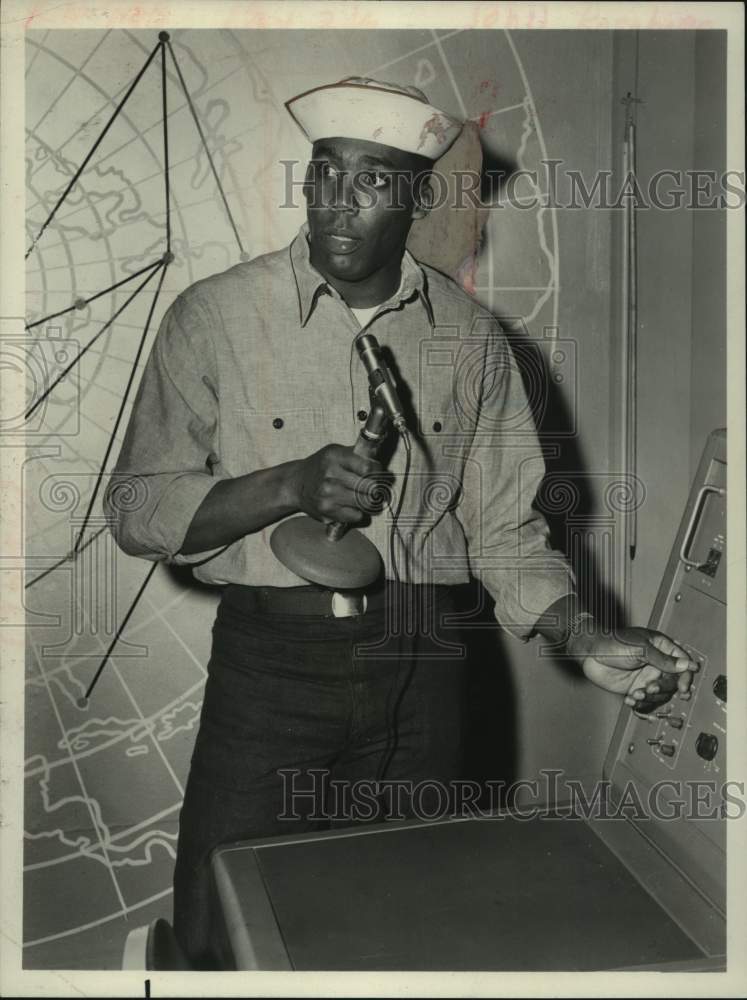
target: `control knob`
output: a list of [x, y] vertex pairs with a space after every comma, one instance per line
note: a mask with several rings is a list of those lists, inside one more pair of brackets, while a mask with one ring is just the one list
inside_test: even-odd
[[715, 697], [726, 704], [727, 698], [727, 677], [723, 674], [719, 674], [713, 684], [713, 690]]
[[698, 755], [703, 759], [709, 761], [713, 760], [718, 750], [718, 738], [713, 734], [702, 732], [698, 736], [696, 741], [695, 748]]

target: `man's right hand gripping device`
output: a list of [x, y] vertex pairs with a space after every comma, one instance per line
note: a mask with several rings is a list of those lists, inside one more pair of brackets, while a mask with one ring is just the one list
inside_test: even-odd
[[[378, 549], [359, 531], [339, 522], [325, 524], [305, 515], [284, 520], [273, 532], [270, 541], [273, 553], [289, 569], [302, 578], [338, 591], [358, 589], [369, 585], [380, 575], [382, 564]], [[376, 338], [369, 333], [360, 333], [356, 339], [356, 347], [368, 374], [371, 405], [368, 416], [354, 447], [354, 452], [363, 457], [374, 459], [387, 434], [390, 421], [401, 435], [407, 436], [407, 428], [395, 385]]]

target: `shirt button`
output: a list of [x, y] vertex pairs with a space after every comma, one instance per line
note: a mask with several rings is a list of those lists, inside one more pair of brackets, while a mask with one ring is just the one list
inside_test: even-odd
[[433, 425], [433, 431], [437, 433], [441, 431], [442, 429], [442, 425], [440, 421], [435, 421]]
[[280, 429], [284, 426], [284, 422], [282, 418], [277, 417], [273, 419], [272, 425], [276, 429]]
[[360, 421], [364, 421], [366, 420], [368, 415], [366, 410], [364, 409], [360, 409], [357, 414], [357, 416]]

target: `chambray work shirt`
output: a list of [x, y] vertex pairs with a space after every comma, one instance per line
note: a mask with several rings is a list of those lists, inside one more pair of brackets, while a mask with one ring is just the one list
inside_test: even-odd
[[[130, 555], [192, 564], [195, 576], [205, 583], [284, 587], [306, 584], [277, 560], [268, 543], [275, 524], [210, 553], [178, 554], [193, 516], [216, 481], [308, 456], [328, 443], [354, 444], [361, 426], [359, 411], [369, 411], [368, 378], [353, 343], [361, 327], [341, 297], [311, 265], [305, 225], [290, 246], [195, 283], [177, 298], [164, 317], [145, 368], [105, 505], [118, 544]], [[494, 317], [447, 277], [405, 254], [399, 291], [380, 306], [366, 327], [391, 354], [392, 369], [406, 412], [412, 440], [412, 463], [398, 527], [410, 556], [398, 549], [400, 576], [416, 583], [458, 584], [478, 575], [495, 600], [497, 620], [515, 637], [530, 638], [537, 618], [561, 597], [574, 592], [573, 575], [564, 557], [550, 548], [546, 520], [531, 506], [545, 468], [526, 394], [510, 348]], [[396, 578], [389, 560], [390, 509], [383, 508], [363, 530], [381, 553], [388, 579]], [[395, 474], [393, 508], [402, 488], [406, 449], [399, 439], [387, 467]]]

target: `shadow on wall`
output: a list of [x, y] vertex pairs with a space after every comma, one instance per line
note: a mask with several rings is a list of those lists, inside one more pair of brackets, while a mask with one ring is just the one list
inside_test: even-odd
[[437, 163], [432, 182], [436, 204], [426, 217], [413, 226], [408, 241], [408, 248], [415, 257], [454, 279], [469, 292], [474, 287], [478, 262], [484, 249], [484, 227], [491, 206], [502, 194], [509, 178], [517, 169], [516, 163], [483, 146], [478, 125], [467, 122], [458, 140]]
[[[599, 526], [599, 501], [590, 488], [591, 481], [578, 436], [574, 432], [574, 419], [567, 400], [552, 380], [545, 353], [539, 344], [528, 336], [526, 330], [517, 330], [510, 319], [497, 315], [503, 324], [527, 390], [545, 456], [546, 477], [535, 504], [548, 522], [553, 546], [565, 552], [576, 574], [580, 594], [586, 605], [608, 629], [623, 623], [622, 609], [607, 580], [589, 541], [589, 533]], [[572, 512], [575, 543], [572, 551], [568, 552], [568, 516]], [[529, 389], [537, 385], [537, 372], [541, 372], [541, 394]], [[564, 494], [565, 502], [559, 505], [549, 493]], [[606, 509], [600, 513], [611, 516], [611, 511]]]
[[[530, 336], [524, 323], [493, 309], [508, 338], [523, 379], [545, 455], [547, 475], [536, 504], [548, 521], [553, 547], [566, 552], [576, 574], [583, 600], [609, 629], [621, 620], [621, 610], [589, 540], [591, 528], [598, 527], [598, 502], [590, 487], [590, 480], [568, 402], [551, 377], [542, 344]], [[518, 777], [516, 694], [504, 649], [505, 640], [494, 616], [494, 601], [476, 580], [465, 594], [462, 612], [469, 666], [468, 713], [465, 777], [484, 783], [488, 780], [510, 783]], [[444, 204], [413, 229], [408, 249], [418, 258], [450, 276], [470, 292], [480, 261], [488, 252], [488, 235], [485, 225], [490, 207], [502, 199], [511, 176], [519, 169], [517, 163], [481, 143], [481, 134], [475, 125], [468, 125], [455, 146], [438, 164], [444, 176], [460, 170], [479, 174], [480, 205], [470, 204], [455, 213]], [[571, 504], [543, 503], [544, 485], [552, 483], [551, 489], [573, 499]], [[557, 656], [554, 667], [577, 675], [576, 662]], [[568, 506], [572, 506], [575, 545], [568, 551]], [[456, 185], [451, 181], [449, 194], [453, 201]], [[479, 805], [489, 804], [487, 793]]]

